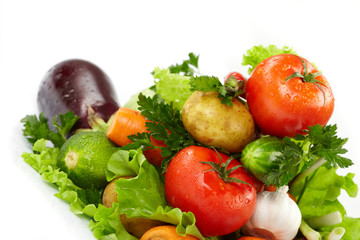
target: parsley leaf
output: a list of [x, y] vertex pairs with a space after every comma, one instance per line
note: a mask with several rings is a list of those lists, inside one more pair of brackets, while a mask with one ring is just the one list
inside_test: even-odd
[[214, 91], [219, 91], [219, 90], [222, 86], [222, 85], [218, 78], [214, 76], [200, 76], [196, 77], [192, 77], [190, 83], [192, 92], [193, 91], [199, 91], [203, 92]]
[[264, 181], [266, 185], [270, 185], [275, 184], [273, 185], [280, 186], [285, 185], [292, 180], [294, 176], [298, 174], [299, 170], [299, 166], [304, 159], [304, 151], [300, 143], [296, 143], [290, 137], [286, 137], [280, 141], [281, 145], [280, 148], [282, 154], [276, 156], [276, 159], [273, 166], [275, 166], [269, 172], [267, 177]]
[[184, 60], [182, 64], [178, 64], [172, 65], [169, 67], [170, 72], [179, 74], [181, 73], [185, 76], [193, 76], [198, 70], [198, 65], [199, 55], [196, 55], [192, 52], [188, 54], [189, 58], [188, 60]]
[[245, 166], [253, 174], [267, 185], [273, 184], [277, 186], [286, 185], [296, 177], [296, 182], [308, 175], [323, 164], [329, 167], [339, 167], [343, 168], [354, 164], [351, 160], [342, 156], [340, 156], [348, 151], [343, 147], [347, 140], [340, 138], [336, 135], [337, 125], [327, 125], [323, 127], [320, 125], [309, 126], [304, 135], [299, 134], [292, 138], [286, 137], [282, 139], [265, 136], [247, 145], [242, 153], [242, 160]]
[[338, 166], [342, 168], [348, 167], [354, 163], [351, 160], [339, 155], [344, 154], [348, 151], [343, 147], [348, 140], [347, 138], [343, 139], [336, 136], [337, 125], [329, 125], [322, 127], [319, 125], [315, 125], [306, 130], [310, 143], [311, 141], [311, 145], [309, 153], [318, 157], [322, 157], [329, 162], [330, 162], [331, 166], [336, 167]]
[[54, 145], [56, 147], [61, 147], [66, 140], [66, 135], [70, 132], [72, 128], [79, 118], [79, 117], [70, 111], [65, 114], [60, 114], [53, 118], [53, 124], [56, 129], [50, 129], [46, 118], [45, 117], [44, 113], [41, 113], [38, 118], [36, 115], [28, 115], [21, 119], [21, 124], [22, 122], [24, 127], [23, 134], [31, 144], [34, 144], [37, 140], [42, 139], [50, 140]]
[[[195, 144], [195, 141], [187, 131], [183, 125], [181, 118], [181, 114], [179, 110], [172, 106], [174, 105], [165, 103], [158, 95], [151, 97], [147, 97], [143, 94], [139, 94], [139, 109], [142, 115], [146, 117], [149, 122], [145, 122], [148, 132], [129, 136], [129, 139], [134, 142], [125, 147], [136, 147], [141, 146], [145, 147], [160, 148], [162, 151], [162, 156], [166, 158], [163, 161], [163, 168], [165, 168], [169, 161], [182, 149], [188, 146]], [[163, 141], [167, 145], [164, 147], [156, 147], [152, 145], [150, 137], [153, 137], [154, 139]]]
[[220, 98], [222, 103], [229, 106], [232, 106], [232, 99], [236, 96], [231, 93], [227, 91], [225, 85], [223, 85], [217, 77], [213, 76], [198, 76], [196, 77], [191, 77], [190, 81], [191, 91], [209, 92], [210, 91], [219, 92], [218, 96], [216, 97]]

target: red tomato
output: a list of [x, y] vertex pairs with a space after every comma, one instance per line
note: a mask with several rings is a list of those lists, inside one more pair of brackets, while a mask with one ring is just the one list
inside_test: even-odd
[[230, 72], [225, 78], [225, 82], [230, 76], [234, 76], [238, 81], [240, 81], [246, 82], [246, 79], [241, 73], [237, 72]]
[[[237, 82], [242, 84], [240, 84], [233, 89], [231, 90], [236, 92], [239, 91], [240, 95], [239, 96], [243, 98], [245, 98], [246, 97], [245, 92], [247, 79], [240, 73], [238, 72], [230, 72], [225, 78], [225, 82], [224, 80], [225, 86], [229, 79], [229, 78], [234, 77]], [[232, 83], [231, 85], [233, 85]]]
[[[306, 60], [298, 56], [290, 54], [280, 54], [266, 59], [257, 66], [247, 81], [246, 90], [246, 98], [249, 109], [256, 123], [264, 134], [268, 134], [280, 137], [288, 136], [293, 137], [298, 133], [302, 133], [308, 126], [312, 126], [317, 124], [324, 125], [328, 122], [333, 112], [334, 106], [334, 97], [330, 86], [325, 77], [321, 74], [311, 79], [311, 75], [318, 72], [315, 67]], [[306, 76], [305, 78], [299, 77], [293, 77], [287, 80], [287, 78], [297, 72]]]
[[256, 190], [256, 192], [259, 192], [264, 191], [265, 187], [265, 184], [261, 181], [257, 179], [257, 178], [252, 175], [249, 175], [252, 177], [254, 184], [254, 186]]
[[[145, 148], [143, 152], [144, 155], [149, 162], [157, 166], [161, 166], [164, 157], [162, 157], [162, 150], [158, 148]], [[151, 135], [150, 140], [154, 147], [164, 147], [168, 146], [162, 141], [154, 139]]]
[[[240, 167], [230, 173], [229, 177], [238, 179], [246, 182], [250, 184], [242, 183], [226, 182], [220, 178], [216, 172], [207, 170], [214, 168], [208, 164], [200, 162], [212, 162], [216, 163], [225, 162], [229, 157], [212, 149], [196, 146], [190, 146], [180, 151], [171, 161], [168, 166], [165, 176], [165, 194], [168, 201], [171, 206], [178, 208], [185, 212], [191, 211], [195, 215], [196, 221], [196, 225], [202, 234], [206, 236], [221, 236], [235, 231], [248, 221], [254, 210], [256, 199], [256, 191], [251, 176], [247, 174], [244, 168]], [[228, 166], [227, 170], [241, 164], [237, 160], [232, 160]]]

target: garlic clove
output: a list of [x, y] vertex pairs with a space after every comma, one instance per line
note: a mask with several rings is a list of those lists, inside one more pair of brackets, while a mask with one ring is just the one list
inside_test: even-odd
[[248, 235], [266, 238], [269, 240], [288, 240], [292, 239], [297, 235], [301, 222], [301, 213], [297, 205], [287, 194], [288, 188], [286, 185], [278, 189], [274, 192], [265, 191], [258, 193], [254, 213], [248, 222], [242, 227], [242, 231]]

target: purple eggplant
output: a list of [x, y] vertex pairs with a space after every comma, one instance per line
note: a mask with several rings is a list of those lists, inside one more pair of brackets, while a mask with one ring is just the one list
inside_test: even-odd
[[77, 59], [73, 59], [61, 62], [49, 70], [44, 77], [39, 88], [37, 100], [39, 111], [44, 113], [51, 127], [53, 117], [61, 113], [63, 114], [70, 111], [80, 117], [72, 130], [83, 128], [90, 128], [88, 121], [88, 110], [90, 106], [99, 117], [106, 121], [110, 118], [113, 113], [117, 111], [120, 106], [118, 102], [117, 97], [110, 79], [99, 67], [90, 62]]

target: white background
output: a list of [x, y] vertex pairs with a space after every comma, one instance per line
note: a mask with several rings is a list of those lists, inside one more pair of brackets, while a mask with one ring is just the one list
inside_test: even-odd
[[[330, 123], [337, 123], [339, 136], [350, 138], [346, 146], [349, 152], [345, 155], [355, 161], [355, 166], [341, 172], [356, 172], [356, 182], [360, 184], [360, 170], [359, 89], [360, 39], [359, 34], [360, 16], [360, 0], [324, 1], [296, 0], [278, 1], [239, 1], [166, 1], [64, 0], [58, 1], [42, 0], [0, 0], [0, 59], [1, 103], [0, 218], [5, 222], [0, 225], [1, 235], [5, 239], [27, 239], [31, 240], [60, 239], [93, 239], [87, 221], [72, 214], [65, 203], [53, 196], [56, 190], [41, 180], [38, 174], [25, 163], [20, 156], [22, 152], [31, 150], [21, 134], [20, 119], [27, 114], [37, 113], [36, 97], [39, 84], [46, 71], [58, 62], [72, 58], [81, 58], [91, 61], [101, 67], [113, 81], [121, 104], [125, 103], [131, 94], [152, 85], [153, 81], [150, 73], [156, 66], [165, 67], [185, 59], [190, 51], [200, 55], [200, 70], [202, 74], [213, 75], [223, 78], [228, 72], [236, 70], [247, 75], [247, 68], [241, 66], [242, 56], [251, 46], [274, 44], [280, 47], [285, 45], [290, 46], [301, 55], [317, 65], [331, 84], [337, 103]], [[349, 216], [360, 217], [360, 197], [350, 200], [345, 193], [341, 199], [347, 208]]]

